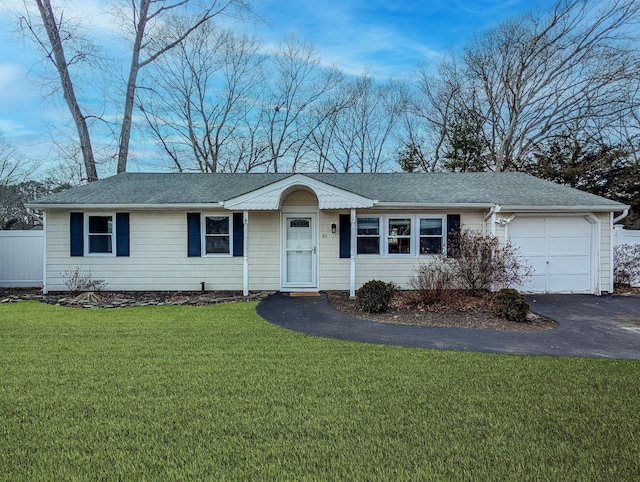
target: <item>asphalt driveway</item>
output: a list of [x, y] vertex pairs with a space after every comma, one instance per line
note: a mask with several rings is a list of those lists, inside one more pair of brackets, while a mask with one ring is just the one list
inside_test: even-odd
[[604, 358], [640, 359], [640, 297], [626, 296], [556, 295], [535, 295], [527, 296], [532, 311], [558, 322], [558, 327], [552, 330], [527, 332], [399, 325], [380, 323], [348, 316], [334, 309], [328, 302], [325, 293], [318, 297], [291, 297], [286, 293], [277, 293], [261, 301], [257, 308], [258, 314], [270, 322], [290, 330], [316, 336], [361, 342], [437, 349], [494, 353]]

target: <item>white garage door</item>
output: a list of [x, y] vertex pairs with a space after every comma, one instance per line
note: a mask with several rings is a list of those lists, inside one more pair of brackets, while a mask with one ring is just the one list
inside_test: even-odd
[[583, 217], [515, 217], [509, 225], [508, 232], [511, 242], [519, 248], [521, 256], [527, 259], [534, 269], [534, 274], [520, 289], [525, 292], [544, 293], [592, 293], [592, 287], [592, 243], [591, 238], [592, 224]]

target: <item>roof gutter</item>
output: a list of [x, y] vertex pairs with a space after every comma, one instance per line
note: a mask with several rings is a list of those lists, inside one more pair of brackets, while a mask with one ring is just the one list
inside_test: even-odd
[[224, 208], [221, 202], [214, 202], [210, 203], [189, 203], [145, 204], [97, 204], [93, 203], [89, 204], [25, 204], [25, 207], [32, 209], [45, 210], [69, 210], [73, 209], [110, 211], [117, 210], [183, 210], [195, 210], [193, 209], [207, 210]]
[[628, 207], [623, 210], [623, 211], [619, 216], [615, 217], [612, 221], [612, 225], [614, 225], [618, 222], [627, 217], [629, 211], [629, 207]]
[[[517, 212], [548, 213], [571, 212], [581, 213], [588, 212], [613, 212], [621, 210], [617, 206], [598, 205], [556, 206], [519, 206], [515, 205], [511, 206], [503, 206], [500, 207], [502, 212]], [[629, 207], [625, 205], [625, 210], [628, 211]]]
[[[377, 202], [373, 209], [465, 209], [469, 210], [474, 209], [494, 209], [499, 208], [496, 212], [581, 212], [613, 212], [621, 210], [611, 206], [601, 205], [589, 206], [585, 205], [577, 206], [520, 206], [514, 205], [500, 206], [494, 203], [420, 203], [398, 202]], [[222, 200], [209, 203], [148, 203], [126, 204], [98, 204], [94, 203], [82, 204], [71, 203], [61, 204], [54, 203], [48, 204], [29, 203], [25, 204], [25, 208], [40, 210], [70, 210], [74, 209], [111, 211], [118, 210], [199, 210], [226, 209]], [[623, 213], [613, 220], [617, 222], [625, 218], [631, 206], [623, 205]]]
[[386, 208], [409, 209], [421, 208], [434, 209], [446, 208], [467, 209], [489, 209], [496, 205], [492, 203], [425, 203], [397, 202], [382, 202], [378, 201], [375, 205], [376, 208]]

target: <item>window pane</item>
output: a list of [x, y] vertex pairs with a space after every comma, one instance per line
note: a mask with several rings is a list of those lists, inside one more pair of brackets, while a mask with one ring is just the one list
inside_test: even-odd
[[112, 253], [112, 236], [108, 234], [106, 235], [89, 235], [89, 253]]
[[442, 219], [426, 219], [422, 218], [424, 219], [420, 219], [420, 236], [426, 235], [430, 235], [441, 236], [442, 234]]
[[308, 228], [310, 227], [310, 221], [307, 219], [292, 219], [294, 220], [290, 220], [290, 227], [295, 228], [295, 227]]
[[379, 255], [379, 237], [362, 237], [357, 239], [357, 254], [372, 254]]
[[405, 218], [407, 219], [389, 219], [389, 236], [407, 236], [411, 235], [411, 219]]
[[206, 236], [206, 254], [229, 254], [229, 236]]
[[379, 236], [379, 218], [375, 217], [371, 218], [357, 218], [357, 235], [366, 235]]
[[89, 233], [112, 233], [112, 216], [89, 216]]
[[206, 216], [206, 234], [229, 234], [229, 216]]
[[399, 238], [391, 237], [388, 241], [388, 254], [411, 254], [411, 238]]
[[442, 251], [442, 238], [436, 237], [426, 237], [420, 239], [420, 254], [440, 254]]

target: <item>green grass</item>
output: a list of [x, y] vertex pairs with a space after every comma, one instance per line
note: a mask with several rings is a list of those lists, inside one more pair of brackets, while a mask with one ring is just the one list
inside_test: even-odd
[[152, 307], [105, 310], [70, 309], [29, 302], [0, 305], [0, 480], [583, 480], [637, 480], [640, 476], [640, 361], [513, 356], [450, 352], [352, 343], [304, 336], [272, 326], [255, 315], [255, 303], [244, 303], [203, 307]]

